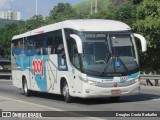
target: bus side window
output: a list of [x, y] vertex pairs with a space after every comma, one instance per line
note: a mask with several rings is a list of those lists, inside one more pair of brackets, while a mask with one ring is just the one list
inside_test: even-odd
[[56, 42], [57, 40], [58, 42], [57, 43], [59, 44], [56, 44], [56, 53], [60, 55], [64, 58], [65, 58], [65, 55], [64, 46], [63, 42], [61, 38], [57, 38]]
[[50, 32], [43, 35], [44, 39], [43, 37], [43, 55], [46, 54], [48, 55], [53, 54], [60, 54], [60, 49], [61, 49], [63, 45], [62, 32], [61, 30], [57, 30], [57, 31]]
[[80, 59], [78, 54], [77, 45], [74, 39], [70, 37], [70, 34], [77, 34], [77, 31], [76, 31], [72, 29], [65, 29], [65, 35], [67, 44], [68, 52], [70, 60], [70, 61], [72, 64], [74, 66], [78, 69], [80, 69]]
[[23, 43], [23, 39], [22, 38], [20, 39], [14, 40], [12, 43], [12, 54], [17, 57], [23, 57], [24, 56]]
[[47, 53], [48, 55], [56, 53], [55, 52], [54, 41], [53, 36], [48, 36], [48, 44], [46, 48]]
[[34, 37], [28, 37], [25, 41], [25, 48], [27, 52], [26, 53], [27, 56], [30, 56], [37, 55], [36, 43], [35, 42]]
[[39, 38], [37, 38], [35, 39], [36, 47], [38, 55], [43, 55], [43, 45], [42, 47], [43, 43], [43, 41]]
[[54, 40], [55, 54], [61, 55], [60, 56], [63, 58], [65, 58], [65, 52], [63, 40], [62, 35], [62, 31], [60, 30], [56, 31], [55, 32], [56, 37], [55, 35]]
[[53, 53], [51, 53], [52, 51], [51, 52], [52, 44], [52, 37], [51, 39], [48, 35], [47, 37], [47, 43], [45, 44], [47, 44], [45, 48], [46, 50], [46, 54], [49, 55]]
[[13, 42], [12, 40], [12, 55], [15, 57], [19, 56], [18, 55], [18, 40], [14, 40]]
[[68, 39], [67, 37], [67, 42], [69, 55], [71, 63], [77, 68], [80, 69], [80, 62], [78, 54], [77, 45], [74, 39], [73, 39], [69, 37]]

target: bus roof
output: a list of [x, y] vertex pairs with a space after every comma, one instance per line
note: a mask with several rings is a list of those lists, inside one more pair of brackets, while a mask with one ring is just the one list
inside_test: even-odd
[[131, 28], [126, 24], [122, 22], [113, 20], [94, 19], [79, 19], [77, 20], [68, 20], [61, 22], [48, 25], [44, 26], [41, 27], [27, 32], [19, 35], [14, 36], [12, 40], [17, 39], [29, 36], [34, 36], [32, 35], [40, 34], [52, 31], [57, 30], [64, 28], [69, 28], [79, 31], [124, 31], [131, 30]]

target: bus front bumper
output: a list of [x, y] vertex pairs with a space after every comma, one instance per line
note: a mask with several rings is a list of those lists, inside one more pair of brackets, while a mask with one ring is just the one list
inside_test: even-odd
[[129, 86], [121, 87], [119, 87], [105, 88], [94, 86], [95, 85], [90, 85], [86, 83], [83, 83], [83, 89], [82, 96], [80, 97], [85, 98], [93, 98], [108, 97], [125, 96], [134, 95], [138, 95], [140, 92], [140, 82], [137, 82]]

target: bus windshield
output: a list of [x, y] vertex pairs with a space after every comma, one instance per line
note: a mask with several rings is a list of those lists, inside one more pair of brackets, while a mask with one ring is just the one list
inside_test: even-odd
[[137, 60], [135, 50], [136, 52], [136, 50], [133, 38], [131, 33], [82, 33], [81, 36], [82, 41], [83, 45], [82, 64], [82, 69], [85, 73], [90, 75], [107, 76], [118, 76], [130, 74], [134, 72], [137, 72], [139, 67]]

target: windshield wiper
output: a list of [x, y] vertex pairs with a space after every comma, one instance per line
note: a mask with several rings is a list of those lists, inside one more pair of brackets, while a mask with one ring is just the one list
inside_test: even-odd
[[[106, 62], [106, 65], [103, 69], [101, 73], [100, 72], [99, 76], [104, 76], [105, 72], [109, 65], [113, 64], [114, 65], [114, 72], [116, 72], [115, 60], [116, 61], [115, 59], [119, 58], [117, 59], [119, 60], [126, 71], [127, 74], [129, 70], [128, 69], [124, 63], [121, 59], [121, 58], [117, 56], [115, 57], [111, 57], [111, 61], [112, 59], [111, 63], [107, 64]], [[114, 62], [114, 63], [113, 63], [113, 62]]]
[[[120, 57], [120, 56], [117, 55], [115, 58], [115, 59], [118, 58], [126, 71], [128, 73], [129, 70], [128, 69]], [[115, 68], [115, 65], [114, 66]]]
[[[107, 69], [110, 64], [108, 64], [109, 59], [111, 58], [112, 60], [112, 57], [109, 58], [109, 55], [106, 60], [105, 59], [106, 63], [102, 71], [103, 72], [100, 72], [99, 76], [103, 76], [105, 72], [106, 68]], [[113, 61], [114, 60], [110, 61], [113, 62]], [[111, 64], [112, 64], [112, 63], [111, 62]]]

